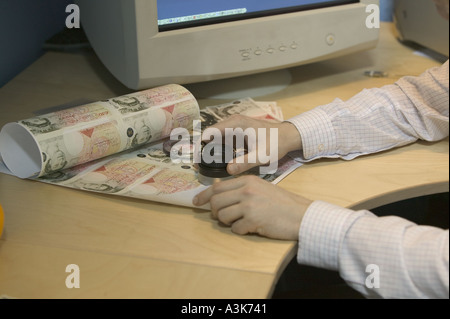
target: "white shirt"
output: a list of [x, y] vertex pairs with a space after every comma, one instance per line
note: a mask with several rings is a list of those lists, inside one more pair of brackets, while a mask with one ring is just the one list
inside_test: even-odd
[[[354, 211], [316, 200], [308, 209], [303, 219], [299, 232], [299, 245], [297, 259], [299, 263], [339, 271], [341, 276], [348, 284], [368, 297], [375, 298], [449, 298], [449, 231], [429, 226], [420, 226], [399, 217], [378, 217], [368, 211]], [[345, 159], [352, 159], [360, 155], [372, 153], [408, 144], [420, 139], [430, 141], [442, 139], [449, 135], [449, 61], [442, 66], [430, 69], [418, 77], [404, 77], [394, 84], [363, 91], [345, 102], [338, 99], [327, 105], [321, 106], [288, 120], [296, 126], [302, 138], [303, 153], [298, 160], [307, 161], [322, 157], [339, 157]]]

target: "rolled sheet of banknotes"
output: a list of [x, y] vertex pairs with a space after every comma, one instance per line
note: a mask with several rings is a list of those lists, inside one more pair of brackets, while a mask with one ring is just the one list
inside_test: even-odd
[[192, 129], [193, 121], [200, 118], [199, 106], [194, 96], [186, 89], [180, 85], [172, 84], [151, 89], [58, 111], [6, 124], [0, 132], [0, 155], [10, 172], [20, 178], [35, 178], [82, 164], [168, 137], [174, 128], [181, 127], [188, 129]]

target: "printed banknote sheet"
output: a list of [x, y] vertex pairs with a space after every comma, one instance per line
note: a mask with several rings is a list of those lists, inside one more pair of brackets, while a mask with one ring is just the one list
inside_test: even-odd
[[[200, 109], [195, 97], [181, 85], [172, 84], [105, 100], [61, 110], [6, 124], [0, 132], [0, 172], [23, 178], [82, 190], [136, 198], [185, 206], [192, 206], [192, 198], [207, 187], [199, 183], [197, 176], [197, 169], [192, 157], [188, 160], [174, 161], [164, 149], [164, 142], [168, 140], [173, 129], [182, 128], [192, 131], [195, 123], [200, 123], [202, 130], [234, 114], [242, 114], [255, 118], [277, 121], [283, 121], [281, 109], [273, 102], [255, 102], [251, 97], [223, 104]], [[256, 169], [245, 174], [254, 174], [273, 183], [277, 183], [302, 164], [287, 156], [279, 161], [277, 171], [273, 174], [260, 175]]]

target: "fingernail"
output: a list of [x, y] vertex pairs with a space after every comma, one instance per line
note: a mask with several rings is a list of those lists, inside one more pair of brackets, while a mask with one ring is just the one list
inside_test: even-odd
[[229, 164], [228, 166], [228, 170], [230, 174], [235, 174], [237, 171], [237, 166], [234, 164]]

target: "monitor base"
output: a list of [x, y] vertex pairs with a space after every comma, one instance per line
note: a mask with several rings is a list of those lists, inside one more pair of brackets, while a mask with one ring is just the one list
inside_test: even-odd
[[287, 69], [283, 69], [274, 71], [233, 78], [197, 83], [183, 85], [198, 99], [214, 99], [235, 100], [250, 97], [252, 98], [264, 96], [281, 91], [291, 84], [292, 77], [290, 71]]

